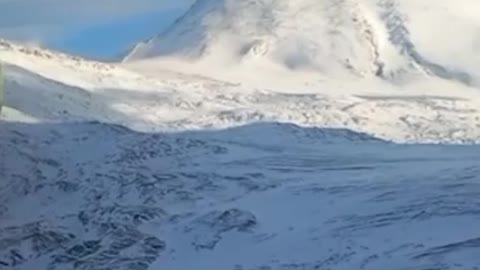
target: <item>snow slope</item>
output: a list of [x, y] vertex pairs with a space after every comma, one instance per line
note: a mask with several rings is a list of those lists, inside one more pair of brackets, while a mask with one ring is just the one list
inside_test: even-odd
[[472, 0], [462, 1], [462, 6], [453, 0], [429, 1], [401, 0], [320, 0], [197, 0], [189, 11], [164, 33], [145, 42], [139, 43], [124, 60], [129, 61], [159, 57], [163, 59], [180, 59], [204, 63], [203, 68], [231, 68], [236, 69], [240, 66], [255, 67], [270, 70], [277, 68], [305, 72], [313, 72], [316, 77], [323, 76], [336, 78], [355, 77], [370, 78], [376, 76], [389, 80], [403, 80], [407, 77], [424, 75], [458, 81], [468, 85], [478, 85], [480, 62], [477, 56], [480, 20], [475, 11], [480, 9], [479, 1]]
[[98, 63], [37, 48], [28, 48], [3, 41], [0, 47], [0, 61], [5, 62], [6, 96], [7, 109], [2, 112], [2, 118], [11, 121], [76, 121], [95, 120], [122, 125], [141, 131], [157, 131], [214, 128], [234, 126], [259, 121], [287, 122], [308, 126], [345, 128], [400, 142], [475, 142], [480, 140], [480, 92], [475, 88], [467, 88], [456, 82], [440, 81], [423, 82], [412, 85], [397, 86], [380, 82], [344, 81], [314, 83], [305, 85], [293, 80], [293, 87], [276, 88], [271, 85], [261, 88], [252, 87], [248, 82], [238, 83], [150, 68], [147, 72], [133, 71], [123, 65]]
[[167, 269], [242, 269], [246, 270], [381, 269], [473, 269], [480, 262], [476, 252], [478, 248], [479, 148], [474, 146], [397, 145], [345, 130], [306, 128], [287, 124], [261, 123], [223, 130], [170, 133], [138, 133], [122, 127], [95, 122], [71, 124], [36, 124], [2, 123], [0, 131], [0, 221], [0, 269], [31, 270], [37, 269], [128, 270]]

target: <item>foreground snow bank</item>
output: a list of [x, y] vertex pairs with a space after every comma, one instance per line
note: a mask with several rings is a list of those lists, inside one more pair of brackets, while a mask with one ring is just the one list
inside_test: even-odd
[[321, 268], [350, 269], [422, 268], [459, 269], [473, 268], [480, 263], [474, 252], [478, 247], [479, 193], [478, 185], [480, 152], [477, 146], [397, 145], [345, 130], [306, 128], [288, 124], [262, 123], [222, 130], [169, 133], [139, 133], [120, 126], [97, 123], [70, 124], [20, 123], [1, 122], [0, 127], [0, 221], [0, 268], [24, 270], [49, 269], [234, 269], [256, 270], [315, 269]]

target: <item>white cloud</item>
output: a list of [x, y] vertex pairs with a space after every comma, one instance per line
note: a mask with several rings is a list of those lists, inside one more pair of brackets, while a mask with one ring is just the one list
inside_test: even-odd
[[62, 31], [73, 25], [90, 25], [113, 22], [123, 17], [139, 15], [145, 13], [165, 11], [188, 7], [194, 0], [78, 0], [74, 1], [64, 0], [0, 0], [0, 36], [12, 39], [27, 41], [36, 41], [40, 42], [54, 38], [58, 38]]

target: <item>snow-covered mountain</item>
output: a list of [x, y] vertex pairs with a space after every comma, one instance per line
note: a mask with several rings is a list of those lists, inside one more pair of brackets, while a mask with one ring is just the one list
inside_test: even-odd
[[409, 74], [425, 74], [469, 84], [477, 85], [479, 62], [479, 17], [467, 9], [476, 10], [480, 9], [479, 1], [465, 0], [460, 6], [455, 0], [429, 1], [403, 0], [319, 0], [197, 0], [185, 15], [163, 34], [137, 45], [127, 57], [127, 61], [156, 57], [200, 60], [228, 67], [254, 63], [270, 63], [289, 70], [314, 71], [319, 76], [338, 77], [345, 73], [366, 78], [376, 76], [386, 79], [397, 79]]
[[258, 121], [285, 122], [308, 126], [345, 128], [400, 142], [471, 142], [480, 140], [480, 114], [478, 110], [480, 102], [480, 91], [455, 82], [433, 81], [398, 86], [380, 82], [356, 81], [348, 82], [338, 81], [314, 82], [305, 85], [294, 80], [292, 88], [277, 88], [273, 87], [255, 88], [247, 82], [240, 83], [156, 69], [152, 70], [147, 64], [147, 72], [129, 70], [129, 65], [104, 64], [41, 49], [21, 46], [4, 41], [0, 47], [0, 60], [5, 64], [6, 106], [0, 118], [11, 121], [99, 121], [123, 125], [136, 130], [145, 132], [171, 130], [198, 129], [235, 126]]
[[[276, 270], [355, 269], [474, 269], [478, 266], [479, 174], [479, 146], [450, 144], [480, 142], [480, 91], [477, 87], [477, 58], [478, 1], [464, 0], [461, 5], [450, 0], [425, 1], [283, 0], [199, 0], [168, 32], [136, 47], [124, 63], [101, 63], [38, 48], [0, 41], [0, 62], [4, 63], [6, 95], [0, 118], [0, 270], [145, 270], [149, 269]], [[432, 21], [444, 32], [430, 34]]]

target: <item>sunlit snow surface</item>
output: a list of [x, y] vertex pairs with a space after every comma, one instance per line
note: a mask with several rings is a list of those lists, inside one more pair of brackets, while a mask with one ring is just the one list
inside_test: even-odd
[[[480, 147], [467, 144], [480, 142], [479, 33], [478, 0], [405, 1], [309, 0], [202, 0], [163, 36], [137, 46], [128, 58], [134, 62], [105, 64], [0, 40], [0, 60], [4, 65], [6, 103], [0, 115], [0, 270], [32, 270], [277, 270], [346, 269], [401, 270], [478, 269], [480, 241]], [[180, 63], [167, 54], [166, 59], [146, 58], [167, 52], [194, 61]], [[324, 39], [308, 40], [320, 34]]]
[[305, 128], [287, 124], [261, 123], [223, 130], [157, 134], [137, 133], [122, 127], [96, 123], [72, 124], [31, 124], [3, 123], [0, 131], [1, 187], [0, 268], [5, 269], [286, 269], [474, 269], [480, 262], [476, 253], [480, 247], [478, 228], [480, 223], [479, 148], [475, 146], [397, 145], [345, 130]]

